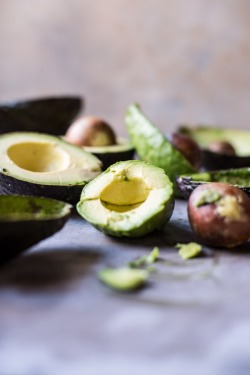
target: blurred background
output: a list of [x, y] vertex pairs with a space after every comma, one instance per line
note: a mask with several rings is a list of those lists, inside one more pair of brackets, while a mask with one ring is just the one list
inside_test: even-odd
[[135, 101], [141, 104], [143, 110], [156, 125], [165, 131], [170, 131], [181, 123], [195, 124], [200, 123], [249, 129], [250, 115], [249, 99], [250, 95], [250, 2], [246, 0], [107, 0], [24, 0], [0, 0], [0, 101], [51, 95], [80, 94], [85, 98], [85, 113], [99, 115], [109, 121], [123, 136], [126, 132], [123, 119], [126, 108], [130, 103]]

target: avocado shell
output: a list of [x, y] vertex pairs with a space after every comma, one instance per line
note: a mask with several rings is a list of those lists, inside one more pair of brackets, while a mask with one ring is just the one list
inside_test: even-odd
[[193, 190], [200, 185], [211, 182], [224, 182], [239, 188], [242, 190], [250, 197], [250, 168], [236, 168], [234, 169], [218, 170], [214, 171], [197, 173], [188, 175], [182, 175], [176, 178], [178, 187], [182, 195], [186, 199], [188, 199]]
[[122, 161], [131, 160], [133, 159], [135, 154], [135, 150], [131, 143], [127, 139], [118, 137], [116, 140], [117, 143], [113, 145], [106, 146], [92, 147], [83, 147], [86, 151], [90, 152], [98, 158], [102, 163], [102, 170], [105, 170], [112, 165], [117, 162]]
[[[205, 126], [198, 126], [194, 127], [188, 126], [181, 126], [178, 131], [190, 137], [196, 141], [201, 148], [202, 152], [202, 165], [206, 170], [210, 170], [217, 171], [215, 170], [248, 167], [250, 166], [250, 132], [246, 130], [230, 129]], [[235, 148], [236, 155], [228, 155], [211, 151], [208, 146], [215, 141], [225, 141], [230, 143]]]
[[0, 103], [0, 134], [17, 131], [23, 131], [40, 132], [55, 135], [59, 135], [64, 134], [71, 123], [80, 111], [83, 105], [83, 99], [78, 96], [59, 96], [57, 97], [36, 98], [27, 100], [12, 101], [4, 103]]
[[48, 198], [28, 196], [8, 195], [0, 195], [0, 262], [3, 263], [44, 239], [52, 235], [58, 231], [63, 227], [70, 215], [72, 206], [66, 203]]

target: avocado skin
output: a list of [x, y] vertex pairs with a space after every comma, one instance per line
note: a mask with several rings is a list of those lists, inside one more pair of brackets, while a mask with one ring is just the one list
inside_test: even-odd
[[10, 176], [0, 172], [0, 194], [7, 195], [21, 195], [38, 196], [51, 198], [63, 201], [74, 205], [78, 202], [84, 185], [77, 185], [61, 186], [49, 185], [37, 184], [21, 180]]
[[[71, 213], [72, 206], [52, 199], [23, 196], [7, 196], [1, 195], [1, 204], [0, 211], [5, 205], [5, 211], [1, 211], [0, 224], [0, 263], [4, 263], [25, 250], [55, 233], [61, 229], [68, 219]], [[30, 217], [28, 219], [24, 217], [27, 213], [23, 209], [17, 214], [20, 205], [19, 202], [26, 202], [26, 209], [28, 212]], [[51, 207], [51, 215], [44, 213], [38, 217], [38, 211], [48, 210], [48, 206]], [[11, 214], [16, 213], [15, 218], [8, 218], [8, 212], [6, 215], [2, 212], [6, 212], [6, 206], [10, 211]], [[22, 212], [24, 212], [24, 216], [22, 216]]]
[[133, 104], [128, 107], [125, 119], [131, 141], [134, 146], [139, 157], [143, 160], [151, 164], [163, 169], [173, 183], [174, 185], [175, 195], [180, 195], [176, 183], [176, 176], [187, 173], [195, 173], [196, 171], [180, 152], [168, 140], [157, 127], [152, 124], [141, 111], [139, 105]]
[[199, 173], [188, 175], [184, 175], [177, 177], [176, 181], [180, 191], [181, 191], [182, 195], [185, 199], [188, 199], [193, 190], [200, 185], [205, 183], [212, 182], [222, 182], [230, 184], [239, 188], [242, 190], [250, 197], [250, 168], [232, 168], [234, 169], [222, 170], [218, 170], [209, 172]]
[[102, 170], [106, 170], [108, 168], [113, 164], [120, 161], [124, 161], [133, 159], [134, 155], [134, 149], [129, 149], [129, 150], [118, 152], [103, 152], [93, 153], [102, 163]]
[[207, 170], [215, 171], [219, 169], [230, 169], [235, 168], [248, 167], [250, 164], [250, 156], [225, 155], [216, 153], [208, 150], [203, 149], [205, 150], [202, 150], [202, 163], [203, 167]]
[[77, 96], [66, 96], [64, 97], [51, 97], [9, 102], [0, 104], [0, 134], [16, 131], [23, 131], [40, 132], [55, 135], [60, 135], [64, 134], [69, 126], [83, 106], [83, 99]]

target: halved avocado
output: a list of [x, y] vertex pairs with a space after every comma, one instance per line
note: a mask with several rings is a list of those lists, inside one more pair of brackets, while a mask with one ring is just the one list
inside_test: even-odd
[[172, 184], [163, 169], [148, 164], [142, 161], [134, 160], [119, 162], [111, 166], [104, 172], [98, 176], [85, 186], [82, 192], [80, 200], [77, 205], [77, 209], [80, 215], [98, 229], [107, 234], [119, 237], [137, 237], [145, 235], [156, 229], [160, 229], [171, 217], [174, 207], [173, 189]]
[[102, 163], [102, 169], [105, 170], [110, 166], [115, 163], [120, 161], [124, 161], [133, 159], [135, 151], [134, 148], [131, 143], [127, 139], [123, 138], [117, 138], [116, 141], [117, 143], [113, 145], [105, 146], [94, 146], [96, 147], [90, 146], [86, 146], [82, 147], [87, 151], [90, 152], [96, 156]]
[[49, 133], [47, 134], [59, 135], [64, 134], [68, 127], [80, 111], [83, 105], [83, 99], [78, 96], [56, 96], [54, 97], [37, 98], [24, 100], [5, 102], [0, 103], [0, 134], [17, 131], [36, 132]]
[[197, 171], [194, 168], [183, 155], [179, 152], [156, 126], [151, 123], [141, 111], [139, 105], [133, 104], [129, 106], [126, 115], [125, 120], [132, 143], [135, 148], [138, 155], [141, 159], [153, 165], [163, 168], [166, 173], [174, 184], [175, 192], [177, 192], [177, 188], [175, 179], [178, 175], [186, 173], [193, 173]]
[[18, 132], [4, 134], [0, 136], [0, 194], [14, 194], [43, 196], [62, 200], [73, 204], [78, 201], [83, 187], [86, 183], [99, 174], [101, 170], [101, 163], [95, 156], [85, 151], [81, 148], [68, 143], [58, 137], [46, 134], [38, 133]]
[[[227, 169], [245, 167], [250, 166], [250, 132], [246, 130], [227, 129], [205, 126], [200, 126], [194, 127], [182, 126], [179, 130], [181, 133], [187, 135], [196, 141], [202, 150], [202, 166], [208, 170]], [[210, 145], [216, 141], [220, 141], [227, 142], [232, 145], [235, 151], [235, 155], [229, 155], [215, 152], [209, 149]]]
[[0, 261], [2, 262], [9, 259], [42, 240], [52, 235], [61, 229], [67, 220], [70, 214], [72, 206], [64, 202], [42, 197], [20, 196], [0, 195]]
[[191, 174], [189, 175], [182, 175], [177, 178], [177, 183], [183, 195], [183, 197], [187, 199], [195, 188], [202, 184], [212, 182], [223, 182], [237, 187], [246, 192], [250, 197], [250, 168], [234, 168], [236, 169], [221, 170]]

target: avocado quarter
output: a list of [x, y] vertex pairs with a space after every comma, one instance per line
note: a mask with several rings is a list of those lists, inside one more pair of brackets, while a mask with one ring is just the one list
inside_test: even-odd
[[99, 230], [107, 234], [119, 237], [139, 237], [151, 232], [156, 229], [160, 229], [170, 218], [173, 212], [174, 206], [173, 186], [163, 169], [154, 166], [142, 161], [136, 160], [131, 160], [116, 163], [91, 181], [84, 187], [79, 201], [77, 205], [77, 209], [80, 215]]
[[72, 145], [58, 137], [48, 134], [28, 132], [15, 132], [5, 134], [0, 136], [0, 194], [19, 194], [26, 195], [43, 196], [61, 200], [74, 204], [78, 201], [83, 186], [89, 181], [101, 172], [101, 163], [98, 158], [79, 147]]
[[60, 201], [48, 198], [41, 197], [12, 195], [0, 195], [0, 262], [6, 261], [44, 239], [52, 235], [58, 231], [63, 227], [70, 215], [72, 207], [70, 204]]
[[212, 182], [223, 182], [237, 187], [244, 191], [250, 197], [250, 168], [233, 168], [231, 169], [202, 172], [199, 173], [182, 175], [177, 178], [177, 183], [182, 194], [184, 198], [189, 198], [190, 195], [195, 188], [202, 184]]
[[135, 148], [139, 158], [151, 164], [164, 169], [165, 172], [173, 183], [176, 194], [178, 192], [175, 179], [177, 175], [188, 173], [195, 173], [196, 171], [186, 158], [178, 151], [164, 135], [142, 112], [138, 104], [133, 104], [128, 107], [127, 112], [125, 117], [125, 121], [131, 141]]

